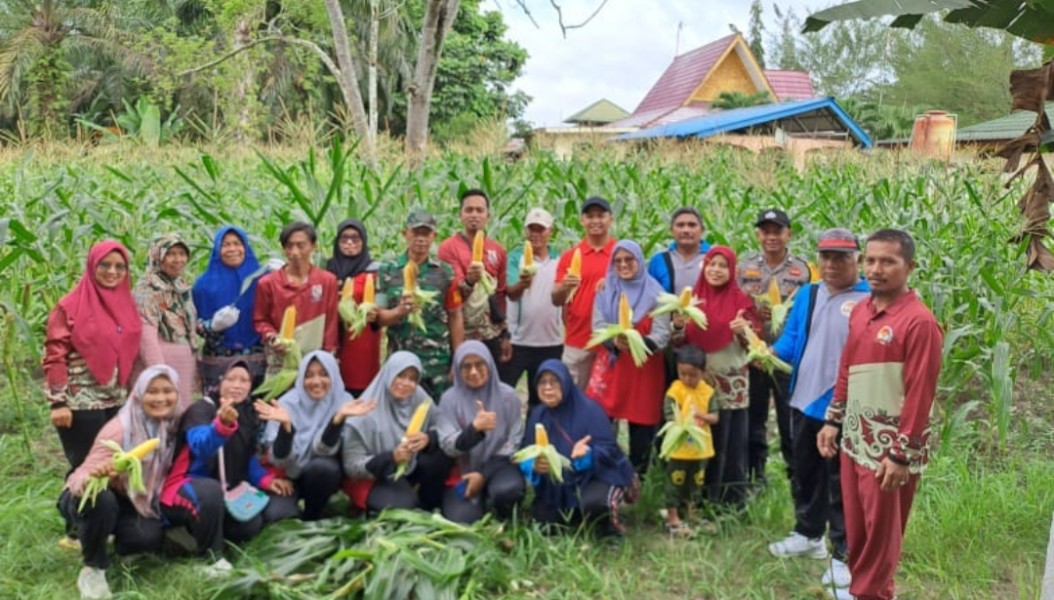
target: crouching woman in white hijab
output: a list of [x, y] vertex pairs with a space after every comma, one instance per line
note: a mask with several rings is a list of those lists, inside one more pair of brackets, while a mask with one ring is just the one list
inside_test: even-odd
[[438, 440], [435, 411], [430, 408], [418, 433], [406, 434], [415, 411], [423, 404], [432, 405], [432, 399], [419, 384], [423, 368], [420, 359], [409, 351], [394, 352], [359, 398], [365, 403], [364, 409], [375, 407], [370, 413], [347, 419], [338, 438], [327, 428], [318, 445], [321, 451], [335, 451], [340, 446], [344, 471], [349, 478], [344, 487], [356, 508], [373, 513], [389, 508], [417, 508], [432, 510], [440, 506], [445, 484], [453, 462], [441, 449]]

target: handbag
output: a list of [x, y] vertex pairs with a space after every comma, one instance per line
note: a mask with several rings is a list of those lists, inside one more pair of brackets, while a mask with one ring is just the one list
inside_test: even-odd
[[597, 402], [604, 408], [609, 386], [614, 375], [614, 364], [613, 357], [606, 347], [600, 346], [593, 361], [585, 391], [585, 395]]
[[232, 489], [228, 489], [225, 474], [223, 449], [222, 446], [219, 450], [219, 460], [220, 480], [224, 493], [224, 502], [228, 514], [238, 521], [243, 522], [250, 521], [264, 510], [268, 504], [270, 499], [266, 493], [256, 488], [246, 481], [242, 481]]

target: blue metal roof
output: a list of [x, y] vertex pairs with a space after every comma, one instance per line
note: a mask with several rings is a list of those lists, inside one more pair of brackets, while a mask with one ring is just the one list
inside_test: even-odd
[[622, 140], [645, 139], [663, 137], [693, 137], [706, 138], [717, 134], [733, 132], [777, 121], [801, 117], [815, 112], [824, 113], [835, 120], [864, 148], [871, 148], [874, 144], [868, 135], [837, 103], [832, 96], [798, 101], [762, 105], [721, 111], [713, 114], [658, 126], [620, 135], [616, 139]]

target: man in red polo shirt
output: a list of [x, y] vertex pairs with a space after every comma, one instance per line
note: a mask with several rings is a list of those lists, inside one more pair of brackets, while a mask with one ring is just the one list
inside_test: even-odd
[[903, 536], [918, 481], [928, 459], [932, 408], [940, 367], [943, 335], [935, 318], [906, 282], [914, 267], [915, 242], [907, 232], [885, 228], [870, 235], [865, 248], [864, 271], [871, 289], [871, 297], [855, 306], [850, 316], [848, 337], [842, 354], [834, 396], [826, 414], [826, 423], [817, 436], [818, 451], [826, 458], [837, 454], [836, 438], [842, 430], [841, 482], [848, 549], [848, 562], [852, 580], [849, 591], [858, 600], [888, 600], [894, 597], [894, 575], [902, 549]]
[[[551, 295], [552, 302], [555, 306], [562, 307], [565, 326], [565, 341], [563, 361], [568, 367], [577, 387], [584, 389], [587, 385], [595, 354], [584, 349], [592, 333], [592, 318], [595, 296], [598, 284], [604, 279], [616, 240], [609, 235], [613, 219], [611, 207], [608, 201], [600, 197], [591, 197], [583, 203], [580, 220], [586, 235], [580, 242], [561, 255], [556, 272], [556, 284]], [[576, 249], [581, 253], [581, 273], [578, 277], [566, 273]]]

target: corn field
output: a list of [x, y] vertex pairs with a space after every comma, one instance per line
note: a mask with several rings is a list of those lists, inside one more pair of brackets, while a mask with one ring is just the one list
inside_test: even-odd
[[180, 231], [193, 245], [189, 275], [202, 272], [213, 232], [222, 223], [244, 226], [260, 258], [281, 256], [277, 233], [288, 220], [305, 219], [319, 226], [319, 263], [330, 251], [336, 223], [349, 216], [366, 221], [373, 255], [381, 259], [402, 247], [401, 227], [410, 207], [420, 204], [436, 213], [442, 238], [459, 228], [456, 199], [461, 190], [479, 186], [494, 199], [488, 233], [510, 247], [522, 238], [522, 221], [529, 207], [542, 205], [557, 217], [554, 244], [565, 248], [580, 237], [577, 208], [585, 197], [598, 194], [613, 200], [616, 237], [637, 239], [649, 255], [668, 241], [668, 214], [680, 205], [695, 205], [704, 215], [707, 239], [748, 253], [756, 248], [752, 224], [758, 209], [775, 205], [787, 210], [794, 221], [792, 251], [811, 258], [815, 236], [827, 227], [846, 226], [861, 235], [881, 227], [903, 227], [917, 237], [919, 265], [912, 280], [945, 329], [945, 359], [941, 382], [941, 435], [945, 441], [967, 431], [981, 434], [985, 442], [1002, 447], [1015, 420], [1015, 397], [1025, 381], [1044, 379], [1054, 345], [1051, 327], [1054, 285], [1048, 276], [1024, 270], [1023, 247], [1008, 242], [1021, 228], [1014, 202], [1020, 190], [1005, 190], [997, 165], [974, 161], [951, 166], [923, 164], [896, 154], [830, 156], [800, 172], [778, 157], [690, 147], [637, 154], [621, 149], [602, 149], [562, 162], [542, 153], [518, 161], [450, 155], [432, 158], [415, 172], [392, 160], [373, 166], [338, 143], [292, 156], [289, 151], [242, 156], [184, 151], [153, 155], [50, 157], [23, 155], [0, 164], [0, 306], [4, 370], [0, 430], [26, 432], [25, 422], [43, 406], [36, 381], [47, 312], [79, 279], [88, 247], [97, 240], [113, 236], [133, 252], [133, 274], [145, 269], [146, 251], [154, 233]]

